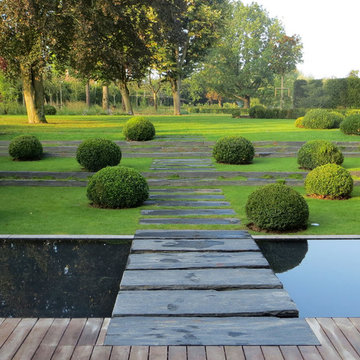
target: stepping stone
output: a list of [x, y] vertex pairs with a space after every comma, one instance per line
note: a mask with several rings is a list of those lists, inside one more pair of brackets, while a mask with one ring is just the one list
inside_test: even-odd
[[143, 238], [160, 239], [186, 239], [184, 238], [197, 239], [250, 239], [253, 241], [250, 235], [247, 231], [235, 230], [137, 230], [135, 234], [135, 239]]
[[259, 316], [298, 317], [298, 311], [296, 305], [290, 298], [287, 292], [282, 289], [263, 289], [259, 290], [237, 290], [225, 291], [203, 290], [189, 290], [185, 291], [181, 290], [133, 291], [122, 291], [118, 294], [112, 315], [113, 317], [126, 316], [244, 316], [242, 317]]
[[138, 222], [141, 224], [179, 224], [200, 225], [228, 225], [239, 224], [240, 220], [236, 218], [143, 218]]
[[149, 345], [153, 346], [184, 345], [264, 345], [284, 345], [321, 345], [304, 319], [285, 319], [266, 317], [186, 317], [136, 317], [127, 317], [113, 318], [110, 322], [105, 340], [105, 345]]
[[269, 264], [262, 254], [261, 252], [244, 252], [224, 253], [220, 252], [216, 253], [193, 252], [189, 253], [153, 253], [131, 254], [129, 256], [127, 270], [144, 270], [185, 269], [208, 268], [269, 268]]
[[207, 167], [202, 167], [204, 168], [199, 167], [193, 168], [189, 167], [185, 168], [180, 168], [176, 167], [172, 168], [161, 167], [155, 168], [150, 168], [151, 171], [188, 171], [208, 171], [208, 169], [213, 169], [213, 167], [209, 167], [211, 166]]
[[223, 206], [230, 206], [230, 202], [220, 201], [161, 201], [149, 200], [144, 202], [144, 205], [168, 206], [190, 207], [204, 207]]
[[231, 209], [189, 209], [187, 210], [141, 210], [141, 215], [163, 216], [169, 215], [172, 216], [180, 216], [195, 215], [193, 216], [199, 215], [197, 216], [206, 215], [235, 215], [235, 211]]
[[253, 239], [247, 238], [249, 239], [217, 239], [195, 240], [188, 239], [184, 240], [183, 239], [163, 240], [154, 239], [138, 240], [133, 240], [132, 245], [132, 253], [139, 252], [190, 252], [194, 251], [215, 252], [221, 251], [222, 252], [255, 251], [261, 251]]
[[156, 189], [152, 188], [154, 189], [150, 189], [150, 193], [222, 193], [222, 190], [220, 189], [199, 189], [183, 188], [163, 189]]
[[148, 199], [160, 199], [158, 200], [164, 199], [168, 200], [169, 199], [179, 199], [192, 200], [199, 199], [208, 200], [221, 199], [225, 199], [225, 195], [197, 195], [199, 194], [192, 195], [190, 193], [186, 194], [174, 194], [176, 195], [170, 194], [158, 194], [160, 195], [151, 194]]
[[234, 269], [211, 269], [189, 270], [126, 270], [123, 274], [120, 290], [172, 290], [211, 289], [215, 290], [228, 289], [259, 289], [282, 288], [281, 282], [274, 274], [271, 269], [255, 269], [238, 268]]

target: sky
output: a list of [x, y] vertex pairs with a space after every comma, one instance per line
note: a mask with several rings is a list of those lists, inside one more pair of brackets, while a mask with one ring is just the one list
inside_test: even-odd
[[331, 0], [303, 0], [299, 1], [289, 0], [243, 0], [243, 3], [248, 4], [256, 2], [264, 7], [268, 12], [270, 16], [278, 18], [284, 26], [287, 35], [291, 35], [296, 34], [300, 35], [303, 45], [303, 63], [297, 66], [304, 76], [318, 79], [323, 78], [338, 78], [345, 77], [349, 74], [351, 70], [360, 70], [360, 0], [343, 0], [339, 1]]

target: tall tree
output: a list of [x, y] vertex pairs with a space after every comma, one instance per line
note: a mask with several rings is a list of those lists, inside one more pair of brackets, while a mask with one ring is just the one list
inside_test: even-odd
[[158, 16], [158, 20], [160, 24], [161, 38], [158, 44], [159, 69], [158, 70], [165, 74], [171, 86], [174, 104], [174, 115], [180, 115], [180, 103], [181, 83], [183, 79], [187, 78], [204, 58], [213, 44], [219, 36], [220, 29], [223, 23], [224, 15], [227, 8], [227, 0], [213, 0], [205, 2], [201, 0], [168, 0], [166, 1], [159, 1], [159, 5], [155, 4]]
[[7, 64], [6, 75], [16, 77], [21, 76], [29, 123], [45, 123], [44, 102], [43, 73], [47, 65], [56, 58], [61, 62], [67, 55], [73, 29], [73, 18], [70, 11], [71, 0], [0, 0], [0, 56], [4, 58]]

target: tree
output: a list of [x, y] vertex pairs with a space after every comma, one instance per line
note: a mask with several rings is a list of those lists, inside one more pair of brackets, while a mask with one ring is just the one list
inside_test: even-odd
[[46, 66], [56, 58], [61, 62], [66, 58], [70, 41], [72, 37], [73, 21], [70, 10], [70, 0], [0, 0], [0, 7], [0, 48], [0, 55], [7, 63], [6, 75], [12, 77], [17, 77], [19, 73], [22, 80], [24, 97], [28, 116], [29, 123], [45, 123], [43, 76]]
[[[5, 114], [7, 114], [9, 110], [9, 107], [16, 102], [18, 94], [17, 89], [4, 75], [3, 71], [0, 69], [0, 110]], [[1, 64], [0, 67], [1, 68]]]
[[224, 0], [213, 0], [205, 2], [201, 0], [168, 0], [166, 1], [159, 1], [158, 5], [155, 4], [160, 25], [160, 40], [156, 45], [158, 49], [159, 71], [164, 73], [171, 86], [174, 104], [174, 115], [180, 115], [180, 97], [182, 80], [188, 77], [205, 57], [211, 47], [219, 36], [219, 32], [223, 23], [224, 13], [228, 2]]

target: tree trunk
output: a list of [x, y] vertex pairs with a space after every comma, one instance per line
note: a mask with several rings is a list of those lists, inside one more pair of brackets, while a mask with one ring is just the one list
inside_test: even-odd
[[21, 67], [21, 74], [23, 86], [23, 90], [24, 98], [25, 103], [28, 117], [28, 122], [33, 124], [42, 123], [47, 123], [45, 116], [44, 109], [44, 95], [43, 80], [41, 75], [35, 70], [31, 68], [25, 68]]
[[89, 79], [86, 83], [85, 87], [86, 99], [86, 106], [89, 107], [91, 106], [90, 97], [90, 86]]
[[126, 114], [133, 115], [133, 111], [132, 106], [130, 100], [129, 90], [128, 90], [126, 82], [119, 81], [119, 86], [120, 92], [122, 96], [122, 101], [125, 107]]
[[280, 109], [283, 109], [284, 103], [284, 77], [285, 76], [281, 75], [281, 84], [280, 95], [281, 93], [280, 98]]
[[222, 97], [219, 96], [218, 99], [218, 104], [221, 109], [223, 106], [222, 101]]
[[242, 107], [245, 109], [249, 109], [250, 107], [250, 97], [249, 95], [245, 95], [244, 97], [239, 96], [235, 96], [242, 101], [243, 101], [244, 106]]
[[104, 111], [108, 114], [110, 113], [109, 110], [109, 90], [108, 85], [104, 85], [102, 89], [103, 90], [102, 95], [102, 107]]
[[157, 112], [158, 108], [158, 101], [157, 92], [153, 91], [153, 95], [154, 107], [154, 111]]
[[177, 79], [171, 78], [173, 79], [170, 79], [171, 86], [173, 98], [174, 111], [174, 115], [181, 115], [181, 110], [180, 95], [181, 79]]

